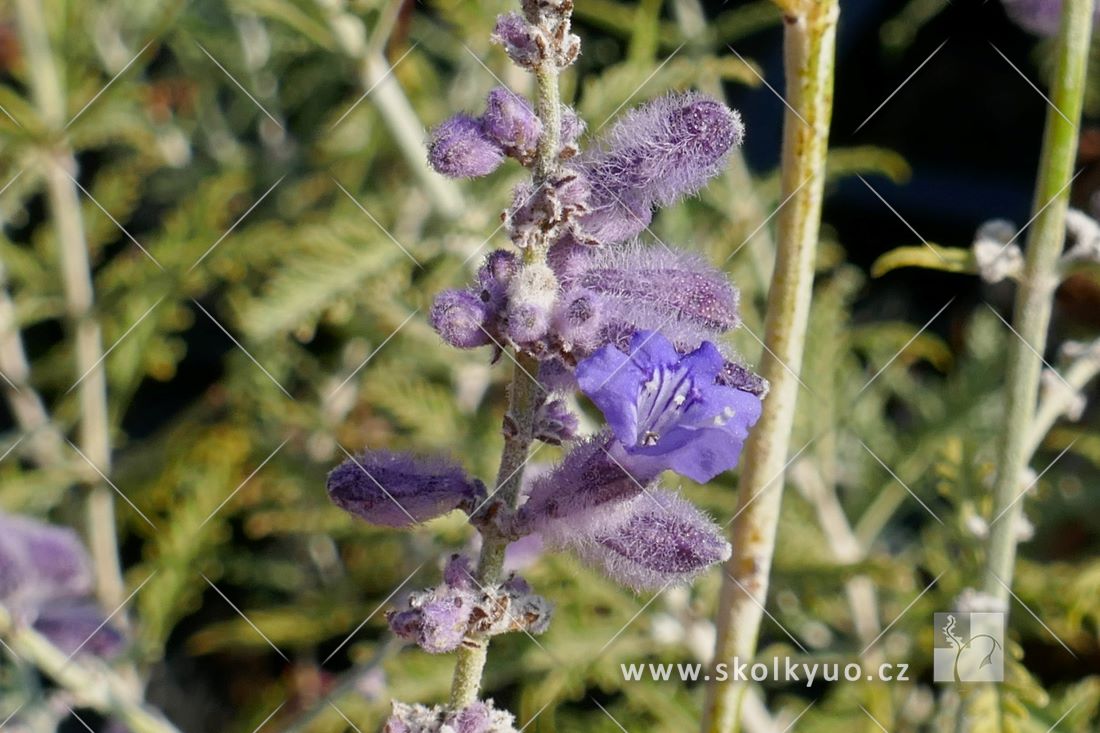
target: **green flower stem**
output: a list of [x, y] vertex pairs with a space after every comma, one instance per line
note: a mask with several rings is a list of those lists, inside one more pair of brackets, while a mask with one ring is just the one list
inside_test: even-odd
[[117, 718], [135, 733], [180, 733], [177, 729], [158, 712], [134, 697], [132, 685], [99, 660], [81, 658], [71, 659], [47, 639], [29, 627], [15, 623], [7, 609], [0, 605], [0, 639], [21, 660], [32, 664], [73, 695], [79, 706], [91, 708], [104, 715]]
[[1052, 86], [1033, 207], [1036, 212], [1027, 241], [1025, 268], [1016, 293], [1013, 326], [1019, 338], [1010, 338], [1007, 382], [1005, 390], [1006, 411], [998, 458], [993, 515], [1001, 518], [992, 526], [982, 590], [1007, 604], [1016, 555], [1016, 527], [1024, 505], [1019, 499], [1021, 476], [1029, 461], [1029, 434], [1036, 417], [1037, 396], [1054, 292], [1057, 286], [1057, 264], [1064, 246], [1066, 212], [1070, 196], [1070, 183], [1077, 154], [1078, 130], [1083, 103], [1091, 30], [1092, 0], [1066, 0], [1057, 43], [1057, 63]]
[[[509, 404], [505, 422], [505, 441], [494, 494], [506, 507], [515, 508], [522, 484], [524, 469], [533, 435], [536, 412], [543, 399], [542, 388], [535, 380], [539, 365], [534, 357], [517, 352], [509, 394]], [[533, 177], [536, 186], [544, 184], [556, 173], [558, 165], [558, 153], [561, 143], [561, 110], [558, 68], [553, 60], [547, 59], [535, 70], [536, 86], [536, 111], [544, 129], [538, 145]], [[458, 651], [450, 703], [453, 708], [466, 707], [477, 699], [488, 650], [489, 638], [484, 636], [466, 639]], [[478, 582], [486, 586], [499, 583], [508, 539], [485, 529], [477, 571]], [[524, 254], [528, 266], [543, 264], [550, 242], [542, 242], [527, 249]]]
[[[732, 528], [733, 554], [727, 563], [719, 605], [715, 661], [751, 660], [755, 653], [777, 530], [785, 467], [795, 411], [812, 288], [823, 195], [829, 126], [831, 116], [836, 25], [839, 13], [838, 0], [801, 0], [786, 7], [784, 40], [788, 111], [785, 115], [782, 160], [782, 198], [791, 197], [779, 215], [776, 262], [769, 293], [765, 323], [765, 350], [761, 372], [771, 385], [761, 417], [747, 441], [743, 462], [737, 517]], [[740, 708], [748, 686], [733, 679], [709, 684], [702, 726], [703, 733], [726, 733], [740, 729]]]
[[[102, 335], [93, 311], [94, 294], [88, 252], [77, 190], [70, 173], [76, 170], [76, 161], [62, 134], [66, 123], [66, 104], [60, 76], [50, 45], [42, 5], [38, 0], [18, 0], [16, 7], [35, 104], [51, 138], [44, 142], [42, 165], [47, 187], [47, 194], [59, 249], [59, 260], [68, 313], [73, 329], [77, 376], [81, 378], [78, 393], [80, 408], [79, 440], [81, 451], [103, 476], [111, 474], [106, 372], [102, 363]], [[118, 607], [125, 595], [118, 554], [113, 492], [97, 474], [89, 473], [90, 490], [86, 502], [88, 542], [95, 566], [99, 598], [109, 608]]]

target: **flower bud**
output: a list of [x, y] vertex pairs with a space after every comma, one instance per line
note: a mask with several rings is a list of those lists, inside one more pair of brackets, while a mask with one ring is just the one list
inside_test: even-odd
[[116, 656], [125, 647], [125, 640], [120, 632], [108, 624], [106, 616], [93, 602], [64, 602], [48, 604], [40, 610], [34, 621], [34, 629], [51, 641], [51, 643], [68, 656], [76, 654], [89, 654], [106, 659]]
[[518, 345], [528, 345], [533, 344], [543, 338], [546, 334], [549, 326], [550, 316], [548, 309], [541, 304], [529, 303], [519, 305], [508, 313], [507, 333], [512, 342]]
[[579, 557], [603, 570], [609, 577], [623, 585], [638, 591], [662, 588], [670, 584], [686, 582], [711, 565], [728, 559], [731, 549], [720, 528], [689, 502], [666, 490], [651, 490], [626, 502], [629, 506], [616, 509], [614, 518], [602, 526], [586, 541], [575, 540], [571, 548]]
[[491, 343], [489, 324], [490, 316], [486, 302], [490, 296], [486, 294], [484, 300], [466, 290], [447, 290], [438, 294], [429, 315], [429, 322], [445, 342], [458, 348], [473, 348]]
[[93, 581], [90, 559], [78, 536], [73, 530], [22, 517], [0, 514], [0, 602], [7, 600], [34, 607], [57, 598], [82, 596], [91, 591]]
[[482, 129], [486, 136], [500, 146], [506, 154], [515, 158], [526, 165], [534, 160], [539, 139], [542, 132], [542, 124], [528, 102], [507, 88], [495, 87], [488, 95], [486, 111], [482, 118]]
[[575, 437], [579, 424], [577, 416], [570, 411], [562, 399], [553, 399], [545, 402], [540, 406], [536, 414], [534, 430], [534, 438], [553, 445], [558, 445]]
[[474, 479], [469, 478], [459, 466], [443, 458], [422, 458], [402, 453], [371, 451], [344, 462], [328, 475], [327, 488], [331, 500], [339, 507], [375, 525], [404, 528], [435, 518], [458, 508], [471, 509], [485, 488]]
[[459, 114], [441, 124], [433, 131], [429, 145], [428, 158], [431, 167], [443, 175], [454, 178], [464, 178], [484, 176], [494, 171], [503, 161], [504, 155], [500, 147], [486, 136], [479, 121], [467, 115]]
[[518, 66], [532, 70], [541, 62], [547, 46], [546, 41], [539, 29], [529, 23], [518, 13], [511, 12], [498, 16], [491, 40], [501, 46], [512, 61]]

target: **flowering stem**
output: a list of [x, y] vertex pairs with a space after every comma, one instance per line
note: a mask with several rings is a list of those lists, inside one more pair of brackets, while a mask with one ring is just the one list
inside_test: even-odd
[[1025, 451], [1029, 458], [1035, 453], [1044, 438], [1059, 417], [1065, 413], [1079, 393], [1088, 383], [1100, 373], [1100, 338], [1090, 343], [1085, 349], [1085, 353], [1075, 359], [1065, 371], [1061, 379], [1051, 386], [1051, 390], [1040, 402], [1034, 419], [1028, 432]]
[[[47, 141], [43, 154], [43, 170], [59, 248], [59, 259], [69, 317], [73, 323], [77, 374], [82, 377], [78, 389], [80, 408], [79, 444], [84, 455], [104, 477], [111, 472], [106, 372], [102, 364], [102, 340], [100, 327], [93, 314], [93, 288], [87, 247], [76, 186], [68, 171], [76, 171], [76, 163], [71, 150], [63, 139]], [[53, 131], [62, 131], [65, 123], [66, 104], [60, 76], [53, 57], [41, 4], [36, 0], [17, 0], [17, 11], [24, 44], [30, 83], [41, 119]], [[93, 477], [86, 505], [89, 546], [95, 564], [99, 598], [109, 608], [118, 607], [124, 595], [117, 545], [113, 493], [103, 480]]]
[[1092, 0], [1066, 0], [1057, 45], [1057, 66], [1054, 72], [1033, 207], [1037, 213], [1028, 235], [1025, 267], [1016, 295], [1013, 322], [1017, 337], [1010, 340], [1007, 375], [1005, 429], [1001, 437], [994, 494], [994, 515], [1001, 518], [991, 527], [983, 590], [1007, 605], [1016, 554], [1016, 527], [1023, 508], [1019, 498], [1021, 476], [1030, 458], [1029, 434], [1035, 421], [1038, 390], [1054, 292], [1058, 284], [1057, 263], [1064, 246], [1066, 212], [1069, 205], [1071, 179], [1077, 151], [1077, 129], [1082, 109], [1091, 31]]
[[[836, 24], [839, 12], [838, 0], [801, 0], [786, 7], [784, 39], [788, 110], [785, 116], [782, 159], [782, 198], [791, 197], [779, 214], [776, 261], [769, 293], [765, 323], [765, 354], [762, 360], [762, 375], [772, 384], [761, 417], [747, 440], [739, 493], [738, 514], [732, 528], [733, 553], [726, 565], [717, 621], [716, 661], [749, 661], [754, 657], [776, 537], [785, 467], [798, 394], [800, 373], [811, 298], [816, 247], [819, 233], [832, 98]], [[729, 680], [709, 685], [702, 726], [704, 733], [725, 733], [739, 729], [740, 709], [747, 687], [744, 683]]]
[[[518, 500], [530, 444], [533, 440], [536, 412], [542, 400], [542, 388], [534, 379], [539, 367], [537, 358], [517, 351], [509, 395], [509, 404], [505, 420], [505, 441], [498, 473], [494, 497], [510, 509], [514, 509]], [[536, 87], [536, 111], [544, 129], [539, 140], [533, 174], [535, 186], [542, 185], [556, 172], [561, 141], [561, 121], [559, 71], [554, 60], [548, 57], [535, 69]], [[450, 703], [453, 708], [464, 708], [476, 700], [487, 656], [489, 637], [467, 638], [458, 650]], [[483, 529], [482, 546], [477, 571], [477, 580], [482, 586], [494, 585], [500, 581], [508, 538], [494, 532], [490, 525]], [[549, 241], [528, 247], [524, 254], [528, 265], [544, 264]], [[538, 22], [538, 18], [530, 18], [531, 22]]]

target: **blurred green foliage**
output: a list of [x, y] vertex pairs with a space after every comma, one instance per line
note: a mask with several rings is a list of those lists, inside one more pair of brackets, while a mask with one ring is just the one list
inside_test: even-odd
[[[121, 501], [118, 507], [127, 582], [141, 589], [132, 602], [136, 663], [152, 672], [151, 698], [186, 730], [251, 731], [282, 703], [271, 728], [328, 732], [377, 729], [392, 698], [432, 703], [447, 696], [452, 662], [388, 644], [383, 612], [400, 589], [435, 584], [441, 556], [467, 546], [472, 533], [454, 516], [404, 535], [358, 525], [326, 502], [326, 470], [362, 446], [449, 451], [484, 478], [496, 469], [506, 369], [491, 368], [483, 351], [457, 353], [440, 344], [424, 318], [434, 292], [466, 281], [484, 253], [507, 243], [498, 221], [520, 169], [457, 185], [432, 178], [407, 143], [456, 109], [476, 109], [497, 80], [529, 93], [531, 82], [487, 42], [494, 16], [511, 3], [266, 0], [89, 3], [44, 0], [74, 119], [64, 134], [73, 148], [105, 342], [117, 488], [154, 521], [154, 530]], [[858, 659], [865, 645], [844, 592], [854, 578], [870, 578], [881, 636], [866, 654], [910, 665], [910, 682], [830, 684], [809, 692], [795, 685], [761, 690], [772, 712], [799, 730], [877, 729], [862, 707], [894, 732], [936, 727], [955, 692], [930, 685], [932, 617], [975, 581], [984, 551], [971, 517], [990, 519], [989, 477], [998, 425], [1006, 327], [985, 307], [949, 309], [950, 333], [856, 311], [866, 277], [825, 234], [795, 439], [794, 471], [785, 504], [763, 651], [829, 661]], [[690, 590], [637, 598], [566, 559], [550, 557], [528, 571], [532, 584], [558, 604], [551, 630], [537, 641], [517, 635], [493, 643], [486, 690], [535, 731], [688, 731], [697, 724], [701, 686], [622, 680], [619, 663], [698, 660], [706, 645], [719, 582], [717, 569]], [[1100, 438], [1095, 424], [1059, 427], [1039, 456], [1042, 467], [1067, 446], [1068, 456], [1045, 471], [1027, 505], [1037, 538], [1020, 562], [1011, 626], [1010, 694], [1015, 731], [1088, 730], [1100, 714], [1097, 630], [1100, 623], [1100, 521], [1095, 494]], [[617, 110], [678, 87], [761, 83], [751, 62], [728, 54], [725, 44], [780, 22], [770, 3], [754, 2], [724, 10], [700, 32], [691, 32], [692, 0], [636, 3], [592, 0], [577, 6], [586, 55], [564, 89], [595, 133]], [[42, 191], [42, 154], [54, 142], [29, 99], [10, 7], [0, 3], [0, 106], [1, 258], [32, 360], [33, 382], [66, 432], [78, 417], [71, 343], [59, 327], [65, 317], [55, 242]], [[771, 254], [767, 224], [779, 192], [773, 171], [751, 178], [739, 158], [703, 195], [659, 216], [652, 236], [695, 248], [726, 268], [741, 290], [745, 325], [731, 340], [751, 361], [756, 355]], [[67, 450], [59, 465], [34, 467], [14, 454], [0, 464], [1, 507], [79, 524], [78, 455]], [[887, 150], [835, 150], [831, 181], [870, 171], [903, 180], [906, 163]], [[685, 490], [724, 523], [734, 513], [736, 475]], [[380, 653], [384, 687], [355, 686], [356, 668]], [[858, 542], [859, 556], [841, 560], [827, 549], [846, 528]], [[822, 517], [821, 492], [839, 502], [841, 525]]]

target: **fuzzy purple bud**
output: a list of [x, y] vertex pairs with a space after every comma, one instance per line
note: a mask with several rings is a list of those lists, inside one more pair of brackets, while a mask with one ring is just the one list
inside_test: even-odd
[[505, 87], [496, 87], [488, 94], [486, 111], [482, 118], [482, 129], [485, 135], [502, 148], [507, 155], [515, 158], [526, 165], [533, 161], [542, 131], [541, 122], [527, 101]]
[[442, 586], [434, 590], [416, 594], [410, 599], [410, 609], [388, 613], [389, 628], [399, 637], [415, 643], [429, 653], [447, 653], [457, 648], [467, 633], [474, 604], [474, 597], [468, 592]]
[[563, 150], [568, 149], [576, 150], [576, 145], [586, 128], [586, 123], [579, 117], [574, 109], [562, 104], [561, 111], [560, 138]]
[[738, 293], [726, 276], [695, 255], [661, 248], [635, 245], [622, 249], [603, 248], [590, 258], [586, 269], [574, 279], [578, 286], [599, 295], [604, 323], [628, 326], [630, 330], [662, 330], [681, 348], [693, 348], [703, 341], [740, 325]]
[[581, 288], [573, 288], [563, 294], [556, 305], [552, 318], [552, 327], [555, 334], [560, 341], [564, 351], [587, 355], [601, 344], [600, 335], [604, 323], [603, 314], [604, 308], [602, 299], [597, 293]]
[[431, 325], [445, 342], [458, 348], [474, 348], [492, 343], [489, 326], [491, 315], [488, 304], [490, 296], [486, 294], [481, 297], [465, 290], [445, 290], [437, 295], [429, 315], [429, 321]]
[[598, 241], [609, 244], [627, 239], [641, 232], [650, 221], [653, 206], [665, 206], [696, 192], [721, 170], [731, 149], [742, 142], [744, 130], [739, 114], [717, 101], [696, 92], [670, 95], [650, 102], [630, 112], [612, 127], [600, 147], [581, 156], [578, 164], [590, 179], [592, 188], [591, 213], [582, 221], [585, 232]]
[[498, 16], [491, 40], [501, 46], [512, 61], [519, 66], [533, 70], [542, 60], [546, 47], [546, 42], [540, 30], [531, 24], [519, 13], [507, 13]]
[[601, 505], [631, 497], [640, 492], [658, 474], [647, 467], [637, 471], [624, 465], [624, 461], [630, 462], [618, 446], [604, 434], [577, 443], [561, 463], [548, 473], [533, 480], [527, 501], [518, 512], [518, 524], [523, 532], [538, 531], [550, 521], [575, 519]]
[[479, 283], [482, 289], [481, 299], [489, 308], [495, 312], [502, 310], [506, 305], [508, 287], [516, 273], [521, 269], [522, 264], [519, 257], [515, 253], [505, 250], [496, 250], [487, 256], [477, 275]]
[[508, 320], [507, 333], [512, 342], [522, 346], [532, 344], [545, 336], [549, 327], [550, 315], [548, 308], [544, 304], [530, 303], [522, 303], [508, 313]]
[[571, 412], [563, 400], [559, 399], [553, 399], [545, 402], [540, 406], [536, 414], [534, 429], [534, 438], [553, 445], [558, 445], [575, 437], [579, 424], [577, 416]]
[[452, 555], [445, 567], [443, 576], [445, 585], [451, 588], [470, 591], [475, 589], [473, 570], [470, 558], [457, 553]]
[[329, 474], [327, 484], [329, 496], [337, 506], [375, 525], [404, 528], [435, 518], [458, 508], [470, 509], [484, 490], [480, 483], [468, 477], [459, 466], [446, 459], [416, 457], [408, 454], [373, 451], [345, 461]]
[[498, 145], [485, 135], [479, 121], [467, 115], [460, 114], [449, 119], [437, 127], [432, 133], [428, 154], [428, 160], [433, 169], [446, 176], [454, 178], [463, 178], [483, 176], [492, 172], [503, 162], [504, 154]]
[[627, 501], [628, 507], [617, 507], [611, 522], [600, 525], [590, 538], [583, 541], [575, 540], [571, 548], [584, 560], [602, 569], [607, 575], [621, 584], [637, 591], [662, 588], [670, 584], [686, 582], [710, 565], [727, 560], [731, 550], [720, 528], [690, 503], [669, 491], [653, 490]]
[[514, 726], [514, 717], [508, 712], [494, 708], [492, 700], [476, 701], [463, 709], [455, 710], [445, 706], [429, 707], [417, 704], [412, 705], [394, 701], [392, 714], [383, 727], [382, 733], [476, 733], [518, 733]]

